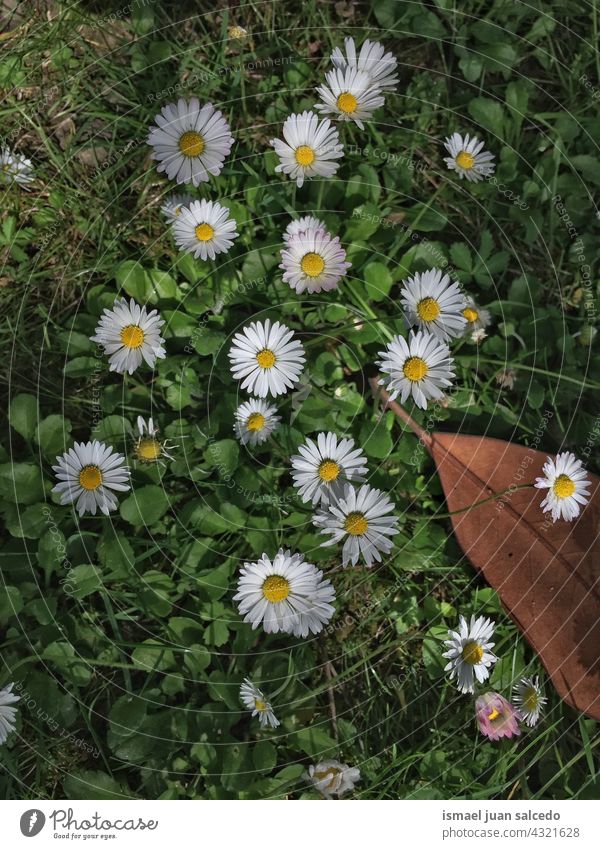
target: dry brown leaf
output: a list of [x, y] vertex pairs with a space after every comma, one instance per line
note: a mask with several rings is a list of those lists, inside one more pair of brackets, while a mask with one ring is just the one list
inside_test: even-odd
[[390, 409], [411, 427], [434, 459], [444, 491], [455, 534], [466, 555], [498, 594], [510, 615], [540, 658], [560, 696], [573, 707], [600, 721], [600, 478], [590, 474], [592, 485], [589, 502], [574, 522], [554, 522], [540, 509], [544, 491], [528, 487], [542, 471], [547, 455], [534, 449], [491, 438], [439, 432], [428, 433], [419, 426], [399, 404], [389, 401], [389, 394], [377, 386], [375, 379], [372, 385]]

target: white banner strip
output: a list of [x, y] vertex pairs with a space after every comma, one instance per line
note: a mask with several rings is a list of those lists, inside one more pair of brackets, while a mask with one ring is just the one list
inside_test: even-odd
[[165, 847], [167, 840], [195, 849], [223, 844], [227, 847], [276, 845], [280, 849], [306, 849], [317, 846], [368, 847], [375, 841], [391, 840], [393, 847], [475, 847], [517, 849], [530, 845], [579, 849], [598, 847], [597, 801], [518, 802], [390, 801], [385, 802], [349, 800], [329, 801], [76, 801], [0, 801], [0, 845], [9, 849], [27, 845], [35, 847], [66, 845], [66, 841], [83, 845], [113, 845], [121, 847]]

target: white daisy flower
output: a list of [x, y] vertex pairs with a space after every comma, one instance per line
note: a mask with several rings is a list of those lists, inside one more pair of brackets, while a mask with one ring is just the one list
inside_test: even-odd
[[285, 141], [273, 138], [270, 143], [280, 158], [280, 164], [276, 166], [275, 171], [285, 173], [301, 187], [305, 180], [317, 176], [330, 178], [338, 171], [339, 163], [335, 161], [343, 156], [343, 146], [340, 142], [337, 130], [327, 118], [320, 121], [318, 116], [312, 112], [307, 111], [288, 116], [283, 126], [283, 134]]
[[385, 53], [385, 47], [380, 43], [366, 40], [361, 47], [359, 55], [357, 56], [355, 43], [353, 38], [347, 37], [345, 41], [345, 54], [336, 46], [331, 55], [331, 61], [335, 68], [343, 70], [350, 67], [365, 73], [369, 76], [371, 84], [382, 90], [394, 90], [399, 80], [395, 75], [397, 61], [391, 52]]
[[534, 677], [523, 677], [514, 687], [513, 702], [521, 717], [529, 727], [534, 727], [538, 722], [544, 706], [548, 702], [539, 683], [539, 676]]
[[105, 308], [96, 329], [96, 335], [89, 338], [104, 348], [105, 354], [109, 355], [109, 371], [132, 374], [144, 361], [153, 369], [157, 359], [165, 358], [164, 340], [159, 330], [164, 323], [156, 309], [148, 313], [145, 306], [140, 307], [132, 298], [128, 304], [126, 299], [116, 298], [112, 311]]
[[326, 225], [319, 219], [311, 215], [307, 215], [293, 220], [289, 223], [283, 236], [283, 242], [289, 242], [292, 237], [302, 234], [309, 230], [321, 230], [326, 231]]
[[189, 207], [194, 198], [189, 195], [175, 194], [167, 198], [161, 206], [161, 212], [170, 223], [176, 220], [180, 216], [182, 207]]
[[135, 446], [135, 456], [137, 460], [144, 464], [150, 464], [157, 463], [164, 457], [172, 460], [174, 459], [169, 452], [174, 447], [165, 442], [161, 441], [158, 437], [159, 430], [154, 424], [153, 418], [150, 418], [146, 421], [142, 416], [138, 416], [137, 421], [138, 436]]
[[342, 566], [356, 565], [361, 555], [367, 566], [372, 566], [374, 561], [382, 561], [381, 551], [386, 555], [393, 549], [393, 540], [388, 538], [399, 532], [397, 517], [389, 515], [396, 507], [384, 493], [367, 485], [362, 485], [358, 491], [347, 484], [343, 497], [329, 505], [314, 516], [313, 523], [321, 529], [321, 534], [331, 534], [330, 539], [322, 543], [322, 547], [333, 545], [344, 539], [342, 555]]
[[315, 104], [315, 109], [322, 114], [332, 114], [343, 120], [353, 120], [360, 129], [364, 129], [363, 120], [370, 120], [375, 110], [384, 104], [384, 98], [381, 94], [381, 89], [374, 87], [368, 74], [348, 66], [345, 70], [333, 69], [326, 74], [326, 84], [319, 86], [316, 90], [320, 97], [322, 102]]
[[479, 142], [477, 137], [470, 138], [468, 134], [463, 137], [456, 131], [452, 136], [447, 138], [444, 145], [451, 156], [444, 159], [449, 170], [455, 170], [460, 178], [465, 177], [468, 181], [477, 182], [492, 174], [495, 170], [494, 155], [486, 151], [481, 152], [484, 145], [483, 141]]
[[222, 113], [214, 108], [210, 103], [201, 106], [198, 98], [192, 98], [189, 102], [180, 98], [178, 103], [165, 105], [155, 117], [156, 126], [151, 127], [147, 142], [153, 149], [152, 158], [160, 163], [156, 169], [160, 172], [166, 172], [168, 178], [180, 184], [191, 183], [196, 186], [209, 180], [209, 175], [218, 176], [221, 172], [224, 160], [229, 154], [234, 140], [229, 126]]
[[448, 630], [449, 639], [444, 641], [444, 645], [448, 647], [448, 651], [444, 652], [442, 656], [449, 659], [444, 671], [450, 672], [450, 680], [456, 679], [456, 686], [461, 693], [474, 693], [475, 678], [480, 684], [489, 678], [490, 668], [497, 658], [491, 651], [494, 645], [491, 641], [494, 631], [494, 625], [493, 621], [482, 616], [478, 617], [472, 616], [469, 625], [462, 614], [459, 618], [459, 626], [458, 631]]
[[292, 237], [281, 251], [282, 262], [279, 267], [284, 271], [282, 276], [284, 281], [300, 295], [304, 292], [315, 293], [335, 289], [352, 264], [346, 261], [346, 253], [338, 237], [332, 237], [325, 229], [309, 229]]
[[233, 344], [229, 352], [232, 373], [235, 379], [243, 381], [241, 387], [261, 397], [265, 397], [269, 393], [274, 396], [284, 394], [296, 384], [302, 372], [305, 356], [302, 344], [294, 338], [294, 333], [284, 325], [276, 321], [273, 325], [268, 318], [264, 323], [254, 321], [234, 336]]
[[130, 489], [129, 481], [130, 477], [129, 469], [125, 465], [125, 457], [97, 439], [87, 443], [75, 443], [75, 446], [56, 458], [57, 464], [52, 467], [59, 482], [53, 487], [52, 492], [60, 494], [60, 503], [64, 505], [74, 502], [80, 516], [87, 512], [95, 515], [98, 507], [105, 516], [117, 508], [118, 501], [112, 491], [125, 492]]
[[411, 331], [407, 340], [398, 335], [394, 337], [385, 350], [378, 354], [384, 358], [376, 363], [385, 376], [379, 383], [386, 386], [393, 401], [399, 394], [402, 404], [410, 395], [418, 407], [426, 410], [428, 399], [439, 399], [445, 397], [442, 388], [450, 387], [454, 373], [454, 362], [450, 355], [448, 346], [432, 334], [421, 331], [415, 333]]
[[13, 693], [12, 690], [14, 683], [10, 683], [0, 691], [0, 745], [5, 743], [10, 733], [15, 730], [15, 719], [17, 709], [11, 706], [20, 700], [20, 696]]
[[304, 561], [303, 554], [293, 554], [288, 550], [280, 549], [272, 561], [265, 553], [257, 562], [246, 562], [240, 572], [237, 593], [234, 597], [244, 621], [252, 624], [253, 630], [262, 624], [266, 633], [284, 632], [299, 637], [306, 637], [309, 633], [318, 634], [336, 612], [331, 603], [335, 600], [335, 591], [329, 580], [324, 579], [323, 573], [312, 564]]
[[484, 329], [490, 325], [491, 321], [491, 314], [487, 309], [477, 306], [472, 298], [467, 297], [465, 306], [462, 311], [462, 314], [466, 320], [465, 335], [478, 330]]
[[0, 150], [0, 184], [8, 185], [15, 183], [24, 186], [29, 185], [34, 179], [33, 167], [32, 162], [21, 154], [11, 152], [7, 146]]
[[197, 258], [214, 260], [217, 254], [228, 252], [238, 235], [236, 221], [229, 217], [229, 210], [217, 202], [203, 200], [199, 201], [194, 201], [187, 207], [182, 207], [179, 215], [172, 223], [173, 234], [176, 243], [179, 247]]
[[279, 426], [281, 418], [277, 413], [277, 407], [261, 399], [252, 398], [242, 404], [236, 409], [234, 430], [241, 444], [255, 446], [266, 441]]
[[583, 465], [571, 452], [563, 452], [556, 455], [555, 461], [549, 456], [543, 467], [544, 477], [538, 477], [535, 482], [535, 487], [550, 490], [541, 503], [543, 512], [550, 511], [554, 522], [561, 518], [567, 521], [571, 521], [580, 515], [580, 506], [589, 503], [589, 489], [591, 482]]
[[318, 433], [316, 443], [309, 438], [298, 449], [300, 454], [291, 457], [294, 484], [304, 502], [311, 501], [313, 505], [326, 504], [341, 497], [344, 493], [348, 482], [364, 482], [367, 470], [367, 461], [360, 448], [354, 448], [354, 439], [338, 439], [335, 433]]
[[305, 776], [326, 799], [330, 799], [334, 795], [340, 798], [348, 792], [354, 789], [355, 785], [361, 780], [360, 770], [335, 760], [326, 760], [310, 766], [308, 772]]
[[276, 718], [271, 705], [260, 689], [253, 684], [247, 677], [240, 688], [240, 699], [248, 709], [252, 711], [252, 716], [258, 716], [261, 728], [271, 727], [275, 728], [280, 725], [280, 721]]
[[466, 300], [457, 283], [451, 283], [450, 277], [439, 269], [433, 268], [423, 273], [418, 272], [403, 282], [401, 293], [401, 300], [408, 323], [419, 327], [446, 341], [451, 337], [457, 337], [463, 334], [467, 321], [463, 311], [466, 305]]

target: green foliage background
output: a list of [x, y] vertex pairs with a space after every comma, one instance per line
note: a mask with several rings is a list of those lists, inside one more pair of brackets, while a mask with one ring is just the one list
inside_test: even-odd
[[[568, 446], [597, 471], [599, 355], [592, 337], [597, 308], [597, 284], [586, 272], [598, 261], [599, 115], [598, 9], [596, 2], [421, 2], [259, 2], [198, 13], [198, 4], [38, 4], [34, 17], [8, 12], [0, 68], [2, 136], [34, 161], [37, 180], [31, 192], [3, 188], [0, 236], [4, 412], [0, 475], [4, 535], [0, 564], [0, 685], [16, 680], [22, 690], [17, 732], [0, 751], [0, 792], [7, 798], [257, 798], [312, 795], [300, 776], [315, 758], [338, 757], [362, 769], [361, 798], [593, 798], [596, 794], [597, 726], [563, 706], [549, 684], [547, 718], [519, 740], [495, 746], [476, 734], [471, 701], [444, 683], [439, 642], [460, 613], [487, 613], [499, 623], [493, 686], [506, 692], [520, 672], [538, 673], [539, 663], [488, 589], [466, 561], [452, 536], [438, 480], [426, 455], [390, 412], [382, 415], [367, 386], [377, 354], [392, 333], [405, 331], [398, 303], [399, 282], [411, 272], [447, 262], [466, 290], [493, 313], [494, 326], [480, 347], [463, 341], [455, 348], [458, 381], [447, 405], [416, 417], [430, 427], [496, 436], [553, 451]], [[163, 102], [193, 95], [214, 102], [231, 123], [237, 142], [221, 177], [195, 194], [227, 203], [242, 234], [230, 253], [215, 264], [177, 253], [158, 208], [175, 188], [156, 173], [145, 142], [147, 129]], [[401, 84], [365, 131], [342, 125], [348, 151], [336, 178], [299, 189], [277, 174], [268, 143], [289, 113], [311, 107], [331, 49], [346, 36], [379, 38], [399, 59]], [[321, 549], [307, 509], [294, 496], [287, 460], [306, 436], [328, 429], [355, 437], [370, 458], [371, 484], [388, 491], [397, 505], [402, 529], [393, 554], [380, 568], [342, 571], [334, 549]], [[241, 399], [226, 359], [231, 335], [252, 318], [280, 318], [300, 335], [307, 351], [309, 382], [280, 403], [284, 424], [274, 441], [249, 454], [233, 439], [232, 416]], [[320, 638], [302, 641], [254, 632], [240, 621], [232, 601], [239, 564], [282, 546], [301, 551], [333, 578], [338, 598], [338, 616]], [[167, 468], [133, 466], [133, 489], [112, 518], [77, 518], [51, 496], [53, 459], [75, 441], [99, 438], [131, 453], [133, 424], [139, 414], [153, 416], [178, 448]], [[279, 279], [279, 248], [290, 214], [317, 213], [343, 241], [353, 266], [339, 293], [298, 297]], [[121, 292], [157, 307], [166, 321], [167, 359], [130, 377], [113, 376], [89, 338], [101, 312]], [[479, 134], [497, 157], [496, 183], [462, 184], [443, 166], [443, 138], [455, 130]], [[263, 732], [238, 703], [239, 683], [248, 675], [274, 697], [282, 728]], [[508, 366], [516, 370], [515, 389], [499, 389], [494, 376]], [[242, 44], [226, 39], [232, 22], [251, 33]]]

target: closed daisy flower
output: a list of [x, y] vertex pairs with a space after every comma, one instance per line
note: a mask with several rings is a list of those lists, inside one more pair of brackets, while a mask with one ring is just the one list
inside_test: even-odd
[[279, 267], [284, 271], [283, 280], [300, 295], [304, 292], [315, 293], [335, 289], [351, 264], [346, 261], [346, 254], [338, 237], [332, 237], [326, 230], [310, 228], [304, 232], [291, 237], [281, 252], [282, 262]]
[[294, 484], [304, 502], [310, 502], [314, 505], [321, 503], [326, 504], [342, 496], [349, 482], [363, 482], [367, 471], [366, 459], [361, 450], [354, 447], [354, 439], [338, 439], [335, 433], [318, 433], [316, 443], [310, 439], [298, 448], [300, 453], [291, 457]]
[[34, 179], [33, 166], [30, 160], [20, 154], [11, 152], [8, 147], [4, 147], [0, 152], [0, 184], [11, 185], [13, 182], [22, 186], [28, 186]]
[[156, 169], [160, 172], [166, 172], [168, 178], [180, 184], [191, 183], [196, 186], [209, 180], [209, 175], [217, 176], [221, 172], [224, 161], [231, 149], [233, 141], [229, 126], [222, 114], [209, 103], [201, 106], [197, 98], [191, 98], [190, 102], [180, 98], [178, 103], [165, 105], [155, 117], [156, 124], [150, 130], [147, 142], [153, 149], [152, 158], [160, 163]]
[[491, 641], [494, 631], [494, 622], [482, 616], [478, 617], [471, 616], [470, 625], [462, 615], [459, 618], [459, 627], [457, 631], [448, 630], [449, 639], [443, 642], [448, 649], [442, 656], [450, 660], [444, 669], [450, 673], [450, 680], [456, 679], [456, 686], [461, 693], [473, 693], [475, 680], [482, 684], [489, 676], [491, 666], [496, 662], [497, 658], [491, 651], [494, 645]]
[[477, 306], [472, 298], [467, 297], [465, 306], [462, 310], [462, 314], [466, 320], [466, 325], [464, 329], [465, 336], [479, 330], [483, 330], [491, 324], [491, 317], [490, 313], [487, 309]]
[[96, 334], [90, 340], [101, 345], [109, 356], [109, 370], [115, 372], [132, 374], [144, 361], [153, 369], [157, 359], [167, 357], [160, 330], [164, 322], [155, 309], [148, 313], [145, 306], [140, 308], [132, 298], [128, 304], [126, 299], [116, 298], [112, 311], [105, 308], [96, 330]]
[[11, 706], [19, 701], [21, 697], [13, 693], [12, 690], [14, 683], [13, 682], [0, 690], [0, 745], [5, 743], [10, 733], [15, 730], [15, 726], [16, 708]]
[[580, 515], [580, 505], [588, 504], [591, 483], [581, 461], [577, 459], [571, 452], [563, 452], [556, 455], [555, 461], [549, 456], [543, 467], [544, 477], [538, 477], [535, 482], [535, 487], [549, 490], [541, 504], [543, 512], [550, 512], [554, 523], [559, 519], [571, 521]]
[[75, 502], [75, 506], [81, 516], [88, 512], [95, 516], [98, 508], [105, 516], [116, 509], [118, 501], [113, 492], [124, 492], [130, 489], [129, 481], [130, 477], [129, 471], [125, 465], [125, 458], [110, 447], [97, 440], [86, 443], [77, 443], [61, 456], [56, 456], [57, 464], [52, 467], [59, 482], [54, 487], [52, 492], [60, 494], [60, 503], [63, 505]]
[[354, 121], [360, 129], [364, 129], [363, 120], [369, 120], [375, 110], [384, 104], [384, 99], [379, 88], [374, 87], [369, 75], [352, 67], [348, 67], [344, 70], [334, 69], [326, 74], [326, 84], [316, 89], [322, 101], [314, 105], [315, 109], [323, 114], [332, 114], [341, 119]]
[[284, 325], [276, 321], [273, 325], [268, 318], [264, 323], [254, 322], [243, 328], [242, 333], [235, 334], [229, 354], [232, 373], [235, 379], [242, 380], [242, 388], [261, 397], [284, 394], [296, 384], [302, 372], [305, 356], [302, 344], [294, 338], [294, 333]]
[[361, 780], [360, 770], [335, 760], [326, 760], [310, 766], [308, 772], [305, 776], [326, 799], [336, 796], [340, 798], [353, 789], [356, 784]]
[[451, 155], [444, 160], [449, 170], [455, 170], [461, 179], [465, 178], [472, 182], [477, 182], [494, 173], [495, 167], [493, 161], [494, 155], [486, 151], [481, 151], [485, 144], [474, 137], [470, 138], [468, 134], [463, 137], [455, 131], [452, 136], [447, 138], [444, 146]]
[[215, 259], [217, 254], [228, 252], [238, 235], [235, 220], [229, 218], [229, 210], [217, 202], [202, 200], [195, 200], [187, 207], [181, 207], [179, 216], [174, 219], [172, 225], [174, 238], [177, 245], [183, 250], [202, 260]]
[[280, 721], [276, 718], [271, 705], [260, 689], [253, 684], [247, 677], [240, 688], [240, 699], [247, 708], [252, 711], [252, 716], [258, 716], [261, 728], [265, 728], [270, 727], [275, 728], [280, 725]]
[[321, 220], [311, 215], [307, 215], [293, 220], [289, 223], [283, 236], [284, 242], [289, 242], [292, 237], [302, 234], [309, 230], [321, 230], [326, 231], [326, 226]]
[[266, 633], [284, 632], [299, 637], [306, 637], [309, 633], [318, 634], [334, 615], [335, 591], [331, 584], [313, 564], [305, 562], [302, 554], [291, 554], [289, 550], [280, 549], [272, 561], [265, 553], [257, 562], [247, 562], [241, 570], [238, 585], [238, 591], [234, 598], [245, 621], [250, 623], [255, 630], [261, 623]]
[[456, 283], [451, 283], [449, 276], [438, 269], [434, 268], [422, 273], [416, 273], [405, 281], [401, 293], [401, 301], [409, 324], [418, 326], [421, 330], [425, 330], [444, 340], [463, 335], [467, 320], [463, 312], [466, 305], [465, 297]]
[[173, 458], [169, 452], [172, 448], [167, 442], [163, 441], [158, 438], [159, 430], [154, 424], [153, 418], [150, 418], [146, 421], [142, 416], [138, 416], [137, 421], [138, 437], [136, 441], [134, 453], [137, 460], [145, 464], [152, 464], [160, 462], [165, 457], [172, 460]]
[[524, 677], [513, 687], [513, 701], [520, 715], [529, 727], [534, 727], [538, 722], [544, 706], [547, 702], [539, 683], [539, 676], [534, 677]]
[[393, 542], [390, 538], [399, 532], [397, 525], [398, 520], [396, 516], [389, 515], [396, 507], [383, 492], [364, 484], [359, 490], [347, 485], [342, 498], [330, 503], [327, 508], [316, 514], [313, 520], [314, 524], [321, 529], [322, 534], [330, 535], [330, 539], [321, 546], [333, 545], [343, 540], [342, 566], [355, 565], [361, 556], [369, 567], [376, 561], [382, 561], [381, 553], [387, 554], [393, 549]]
[[480, 731], [492, 741], [496, 741], [502, 738], [510, 739], [515, 736], [519, 736], [521, 732], [518, 725], [519, 714], [515, 709], [503, 696], [498, 693], [489, 691], [483, 694], [477, 698], [475, 704], [476, 716]]
[[305, 180], [317, 176], [328, 178], [334, 175], [340, 166], [336, 161], [343, 156], [343, 146], [339, 141], [338, 132], [327, 117], [320, 121], [318, 116], [312, 112], [306, 111], [300, 114], [292, 114], [285, 121], [283, 127], [284, 141], [272, 139], [270, 143], [281, 160], [275, 171], [285, 173], [301, 187]]
[[349, 67], [367, 74], [372, 85], [382, 90], [395, 88], [398, 82], [397, 76], [395, 76], [397, 61], [391, 52], [385, 53], [385, 47], [380, 43], [371, 41], [367, 39], [363, 44], [357, 56], [356, 47], [353, 37], [346, 37], [345, 42], [345, 56], [340, 48], [335, 48], [331, 55], [331, 61], [335, 68], [345, 70]]
[[277, 413], [277, 408], [264, 400], [251, 398], [250, 400], [241, 404], [236, 410], [234, 430], [241, 443], [253, 446], [264, 443], [279, 425], [281, 418]]
[[167, 198], [161, 206], [161, 212], [169, 222], [173, 222], [180, 216], [182, 208], [190, 205], [194, 199], [188, 195], [176, 194]]
[[451, 385], [454, 375], [453, 368], [454, 362], [445, 343], [431, 334], [421, 331], [415, 333], [411, 331], [407, 340], [400, 336], [394, 337], [385, 350], [379, 353], [383, 359], [377, 363], [384, 376], [379, 382], [387, 387], [392, 400], [398, 396], [403, 404], [409, 396], [413, 399], [416, 405], [422, 409], [427, 409], [428, 399], [439, 399], [444, 397], [443, 389]]

